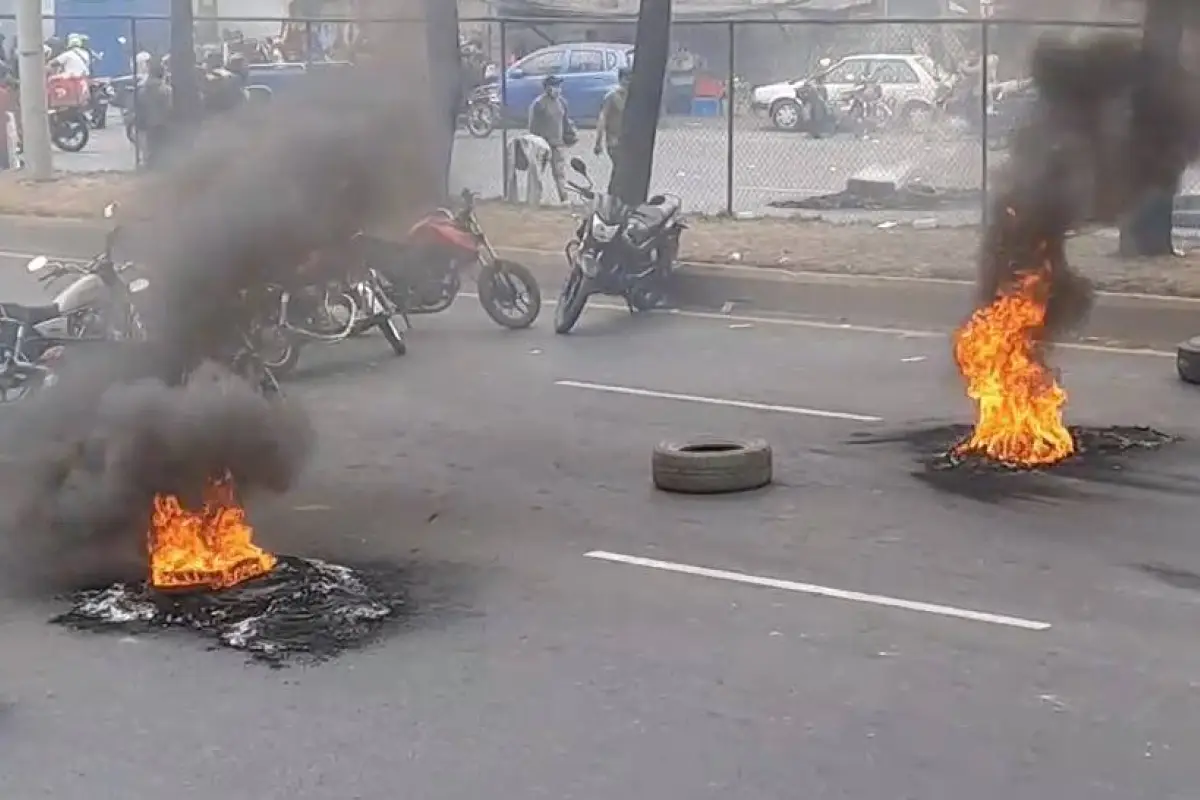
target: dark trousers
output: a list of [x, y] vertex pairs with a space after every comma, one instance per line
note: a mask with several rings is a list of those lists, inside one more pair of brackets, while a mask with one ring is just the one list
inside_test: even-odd
[[143, 163], [146, 169], [153, 170], [160, 168], [164, 162], [169, 140], [169, 126], [144, 127], [141, 132], [141, 142]]
[[608, 184], [607, 193], [611, 195], [616, 194], [616, 187], [618, 172], [618, 167], [621, 157], [621, 149], [619, 145], [607, 144], [606, 151], [611, 163], [610, 179]]

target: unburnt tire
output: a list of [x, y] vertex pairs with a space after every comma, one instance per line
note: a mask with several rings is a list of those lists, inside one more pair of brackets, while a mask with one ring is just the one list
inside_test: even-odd
[[666, 492], [689, 494], [719, 494], [755, 490], [770, 484], [773, 477], [773, 460], [771, 447], [763, 440], [731, 440], [708, 438], [684, 443], [662, 442], [654, 449], [652, 460], [652, 474], [655, 487]]
[[1200, 384], [1200, 337], [1194, 337], [1178, 345], [1176, 364], [1179, 377], [1185, 382], [1192, 384]]

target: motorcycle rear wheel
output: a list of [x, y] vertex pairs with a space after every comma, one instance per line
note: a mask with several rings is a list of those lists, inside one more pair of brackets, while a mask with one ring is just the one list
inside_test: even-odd
[[74, 153], [82, 151], [90, 141], [91, 130], [86, 118], [80, 117], [71, 117], [51, 124], [51, 139], [56, 146], [65, 152]]
[[467, 109], [466, 120], [466, 126], [470, 134], [476, 138], [488, 138], [495, 129], [495, 115], [488, 107], [473, 107]]

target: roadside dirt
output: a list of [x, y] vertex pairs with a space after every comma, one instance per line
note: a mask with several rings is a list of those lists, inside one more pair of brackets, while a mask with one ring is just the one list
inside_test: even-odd
[[[979, 232], [971, 228], [916, 229], [904, 225], [884, 230], [868, 225], [844, 225], [783, 219], [752, 219], [692, 218], [685, 238], [682, 259], [698, 263], [727, 264], [826, 273], [972, 280]], [[35, 183], [8, 176], [0, 178], [0, 213], [49, 217], [98, 218], [108, 202], [121, 201], [124, 214], [137, 214], [137, 196], [152, 195], [136, 190], [146, 178], [120, 173], [94, 173], [61, 177], [46, 183]], [[1069, 249], [1072, 262], [1103, 290], [1200, 297], [1200, 249], [1180, 258], [1128, 260], [1115, 257], [1117, 240], [1101, 232], [1073, 238]], [[495, 202], [481, 205], [481, 219], [497, 246], [559, 252], [576, 224], [568, 210], [553, 208], [537, 210]], [[403, 235], [402, 229], [381, 231], [386, 235]]]

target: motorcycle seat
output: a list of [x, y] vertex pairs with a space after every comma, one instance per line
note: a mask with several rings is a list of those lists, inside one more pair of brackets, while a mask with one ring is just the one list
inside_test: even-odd
[[631, 241], [637, 245], [643, 244], [673, 220], [681, 206], [679, 199], [667, 197], [654, 197], [662, 202], [653, 202], [641, 205], [631, 212], [627, 229]]
[[0, 318], [4, 318], [28, 325], [38, 325], [57, 318], [62, 315], [57, 305], [28, 306], [12, 303], [0, 304]]

